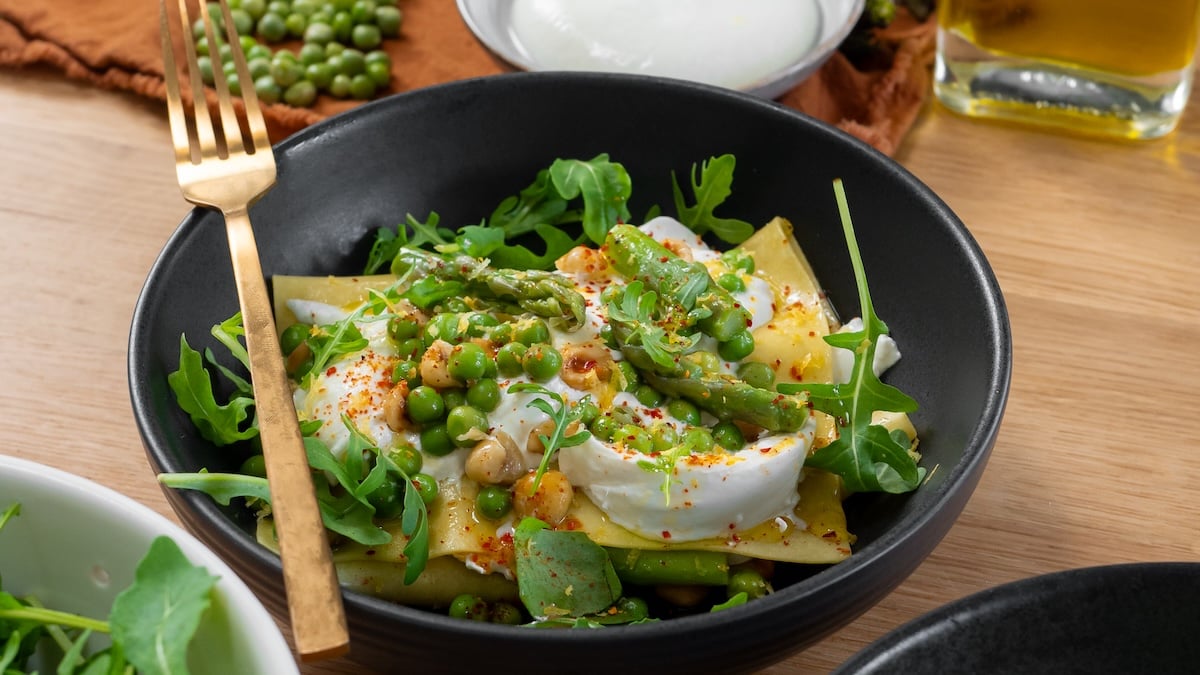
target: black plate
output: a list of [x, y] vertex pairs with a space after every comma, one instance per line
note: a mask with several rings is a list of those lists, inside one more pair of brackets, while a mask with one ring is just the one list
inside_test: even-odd
[[889, 633], [839, 668], [836, 675], [863, 675], [890, 673], [941, 675], [945, 673], [1020, 674], [1188, 673], [1200, 670], [1200, 563], [1142, 563], [1075, 569], [1022, 580], [977, 593], [936, 610]]
[[[475, 224], [503, 198], [517, 192], [556, 157], [588, 157], [607, 152], [633, 175], [632, 213], [638, 218], [655, 203], [672, 213], [670, 172], [687, 172], [692, 163], [726, 152], [738, 157], [734, 193], [722, 212], [761, 224], [777, 214], [791, 219], [820, 279], [844, 317], [857, 315], [857, 295], [830, 182], [844, 178], [876, 307], [905, 353], [887, 379], [916, 398], [923, 407], [914, 416], [930, 478], [916, 493], [902, 496], [857, 495], [846, 504], [851, 529], [859, 536], [856, 555], [836, 567], [789, 567], [775, 595], [724, 612], [604, 631], [531, 631], [461, 621], [347, 592], [354, 659], [383, 666], [420, 662], [422, 670], [485, 671], [500, 660], [525, 672], [599, 668], [745, 670], [762, 667], [812, 643], [858, 616], [899, 584], [945, 535], [976, 485], [997, 433], [1008, 391], [1011, 366], [1010, 328], [997, 282], [973, 238], [943, 202], [901, 166], [852, 137], [773, 102], [715, 88], [662, 79], [594, 74], [522, 73], [460, 82], [382, 99], [309, 128], [276, 147], [280, 182], [251, 212], [266, 274], [352, 274], [360, 271], [376, 229], [437, 210], [443, 225]], [[243, 455], [201, 440], [169, 394], [165, 375], [176, 367], [181, 332], [197, 347], [215, 346], [208, 329], [238, 309], [220, 216], [200, 209], [187, 216], [152, 268], [135, 311], [130, 339], [129, 376], [135, 417], [154, 471], [235, 470]], [[252, 516], [241, 508], [221, 508], [199, 493], [167, 491], [167, 498], [183, 522], [241, 573], [275, 613], [284, 614], [279, 563], [251, 537]]]

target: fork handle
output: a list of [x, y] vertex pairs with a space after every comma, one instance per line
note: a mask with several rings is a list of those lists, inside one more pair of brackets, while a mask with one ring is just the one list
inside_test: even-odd
[[297, 651], [303, 661], [336, 657], [349, 651], [349, 637], [341, 594], [331, 556], [331, 551], [319, 512], [310, 471], [272, 314], [272, 309], [247, 209], [225, 212], [226, 227], [253, 380], [256, 410], [280, 551], [293, 636]]

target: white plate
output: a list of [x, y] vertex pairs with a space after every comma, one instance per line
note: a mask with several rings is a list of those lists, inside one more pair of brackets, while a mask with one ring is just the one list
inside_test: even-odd
[[[0, 511], [19, 501], [22, 513], [8, 522], [0, 533], [0, 570], [5, 590], [19, 596], [33, 594], [47, 607], [106, 619], [116, 595], [132, 583], [136, 566], [159, 534], [171, 537], [193, 564], [201, 565], [218, 578], [212, 603], [189, 647], [189, 670], [195, 675], [229, 675], [233, 673], [267, 673], [282, 675], [299, 673], [293, 655], [273, 619], [245, 584], [219, 558], [181, 528], [149, 508], [107, 488], [74, 475], [24, 460], [0, 455]], [[94, 636], [95, 648], [107, 642]]]
[[[524, 70], [581, 70], [634, 73], [687, 79], [739, 90], [767, 98], [777, 98], [810, 75], [828, 59], [851, 31], [863, 11], [865, 0], [788, 0], [785, 11], [811, 15], [813, 19], [801, 26], [786, 22], [764, 22], [759, 35], [731, 29], [729, 42], [718, 39], [722, 29], [708, 25], [708, 40], [696, 36], [701, 24], [692, 24], [682, 31], [680, 21], [725, 12], [730, 25], [739, 25], [751, 10], [749, 3], [706, 0], [607, 0], [457, 0], [458, 9], [468, 27], [485, 47], [513, 68]], [[551, 4], [569, 8], [576, 18], [582, 13], [596, 20], [579, 30], [564, 23], [569, 14], [551, 14]], [[656, 6], [660, 9], [647, 11], [644, 21], [621, 23], [621, 19]], [[684, 7], [701, 9], [689, 18]], [[663, 17], [672, 17], [661, 27], [653, 25]], [[729, 65], [744, 58], [741, 67]], [[535, 5], [546, 11], [530, 10]]]

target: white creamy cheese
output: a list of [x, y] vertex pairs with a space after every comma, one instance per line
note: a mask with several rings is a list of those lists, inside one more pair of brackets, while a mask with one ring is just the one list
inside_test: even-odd
[[[877, 338], [873, 367], [876, 376], [880, 376], [899, 361], [901, 354], [895, 341], [890, 336], [884, 335]], [[834, 382], [849, 382], [853, 371], [855, 358], [853, 352], [847, 349], [832, 349]], [[841, 333], [859, 331], [863, 330], [863, 320], [859, 317], [855, 317], [843, 325], [837, 332]]]

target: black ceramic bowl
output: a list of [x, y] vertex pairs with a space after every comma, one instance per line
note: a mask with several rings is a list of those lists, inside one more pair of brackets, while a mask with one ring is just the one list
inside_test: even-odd
[[[502, 664], [513, 672], [662, 669], [731, 672], [758, 669], [802, 649], [854, 619], [896, 587], [944, 537], [976, 485], [996, 436], [1009, 387], [1011, 352], [1009, 325], [999, 287], [981, 251], [958, 219], [928, 188], [887, 157], [834, 129], [771, 102], [702, 85], [627, 76], [540, 73], [507, 75], [439, 86], [377, 101], [298, 133], [278, 146], [279, 184], [251, 210], [265, 274], [352, 274], [360, 272], [376, 228], [437, 210], [443, 224], [474, 224], [557, 157], [588, 158], [603, 152], [626, 166], [635, 183], [630, 212], [642, 215], [654, 203], [672, 212], [670, 175], [713, 155], [732, 152], [738, 160], [733, 194], [722, 212], [760, 224], [779, 214], [790, 219], [832, 301], [845, 318], [858, 315], [857, 295], [830, 182], [844, 178], [875, 305], [905, 353], [886, 378], [920, 401], [914, 418], [930, 480], [906, 496], [856, 495], [845, 504], [858, 551], [836, 567], [791, 568], [778, 581], [778, 593], [730, 610], [629, 627], [568, 631], [530, 630], [457, 620], [347, 592], [346, 600], [353, 638], [352, 659], [386, 668], [485, 672]], [[186, 218], [157, 259], [138, 302], [131, 330], [129, 369], [133, 408], [154, 471], [235, 470], [243, 455], [205, 443], [173, 401], [165, 377], [177, 364], [180, 333], [203, 349], [211, 325], [236, 312], [237, 304], [220, 215], [198, 209]], [[166, 492], [181, 521], [232, 564], [278, 616], [285, 613], [279, 562], [251, 536], [252, 516], [242, 508], [222, 508], [199, 492]]]
[[1200, 563], [1136, 563], [1074, 569], [1016, 581], [968, 596], [931, 612], [892, 631], [841, 666], [835, 675], [875, 675], [880, 674], [937, 675], [949, 673], [1045, 675], [1069, 673], [1105, 674], [1195, 672], [1200, 655]]

